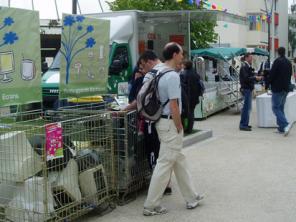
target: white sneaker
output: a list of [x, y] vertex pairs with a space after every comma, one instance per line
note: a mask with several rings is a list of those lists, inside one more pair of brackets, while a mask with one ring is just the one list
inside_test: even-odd
[[292, 125], [290, 122], [284, 129], [284, 136], [287, 136], [288, 135]]
[[167, 213], [167, 209], [161, 206], [157, 206], [159, 207], [155, 207], [154, 209], [144, 208], [143, 213], [144, 216], [151, 216], [165, 214]]
[[195, 201], [190, 203], [187, 203], [186, 206], [187, 209], [192, 209], [196, 208], [199, 204], [204, 198], [204, 196], [203, 195], [199, 195], [197, 196]]

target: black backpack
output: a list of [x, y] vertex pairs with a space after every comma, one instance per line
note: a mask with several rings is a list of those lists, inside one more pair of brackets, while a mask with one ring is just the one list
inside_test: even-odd
[[163, 104], [161, 104], [158, 91], [158, 84], [161, 77], [167, 73], [173, 71], [172, 69], [166, 69], [161, 71], [154, 70], [150, 71], [150, 75], [154, 77], [145, 82], [139, 92], [137, 96], [137, 106], [138, 112], [139, 112], [143, 115], [145, 119], [152, 121], [156, 121], [160, 119], [164, 106], [170, 101], [168, 100]]

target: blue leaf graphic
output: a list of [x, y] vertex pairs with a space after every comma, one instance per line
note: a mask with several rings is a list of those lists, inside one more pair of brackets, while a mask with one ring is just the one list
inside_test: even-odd
[[95, 28], [91, 25], [90, 24], [87, 28], [87, 32], [89, 32], [89, 33], [93, 31], [94, 29]]
[[3, 36], [4, 44], [15, 44], [13, 43], [19, 39], [16, 33], [14, 32], [7, 32], [9, 33], [5, 33], [4, 38]]
[[5, 24], [3, 25], [10, 26], [14, 23], [14, 22], [13, 18], [9, 17], [6, 17], [3, 22]]
[[87, 39], [85, 43], [86, 44], [86, 48], [92, 48], [96, 43], [95, 39], [91, 37]]
[[79, 15], [76, 17], [76, 21], [79, 22], [83, 22], [85, 18], [84, 16]]
[[75, 20], [73, 16], [69, 15], [65, 17], [64, 20], [64, 26], [72, 26], [75, 22]]

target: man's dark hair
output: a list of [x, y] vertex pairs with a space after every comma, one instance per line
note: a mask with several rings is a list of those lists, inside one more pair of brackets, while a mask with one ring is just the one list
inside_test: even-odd
[[156, 54], [151, 50], [146, 50], [145, 52], [141, 54], [141, 57], [140, 55], [138, 62], [139, 60], [139, 64], [142, 60], [145, 62], [147, 62], [149, 60], [157, 60], [158, 58]]
[[181, 50], [180, 46], [176, 43], [170, 43], [172, 44], [168, 44], [167, 47], [166, 45], [163, 51], [163, 56], [165, 61], [170, 60], [173, 58], [174, 53], [179, 53]]
[[285, 56], [285, 48], [283, 47], [279, 47], [277, 51], [278, 51], [279, 56], [282, 56], [280, 57]]
[[247, 52], [244, 56], [244, 60], [251, 55], [253, 55], [251, 53]]
[[192, 69], [193, 65], [192, 61], [188, 60], [184, 61], [183, 65], [184, 63], [184, 69], [188, 70]]

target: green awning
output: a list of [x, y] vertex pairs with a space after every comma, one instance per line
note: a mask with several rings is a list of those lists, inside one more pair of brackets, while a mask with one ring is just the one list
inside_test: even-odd
[[267, 56], [269, 55], [268, 51], [265, 50], [260, 48], [247, 48], [247, 52], [249, 52], [256, 55]]
[[224, 60], [229, 60], [237, 56], [239, 56], [244, 54], [248, 51], [244, 48], [232, 48], [228, 47], [230, 48], [207, 48], [203, 49], [191, 50], [191, 55], [194, 56], [206, 56], [212, 58]]

